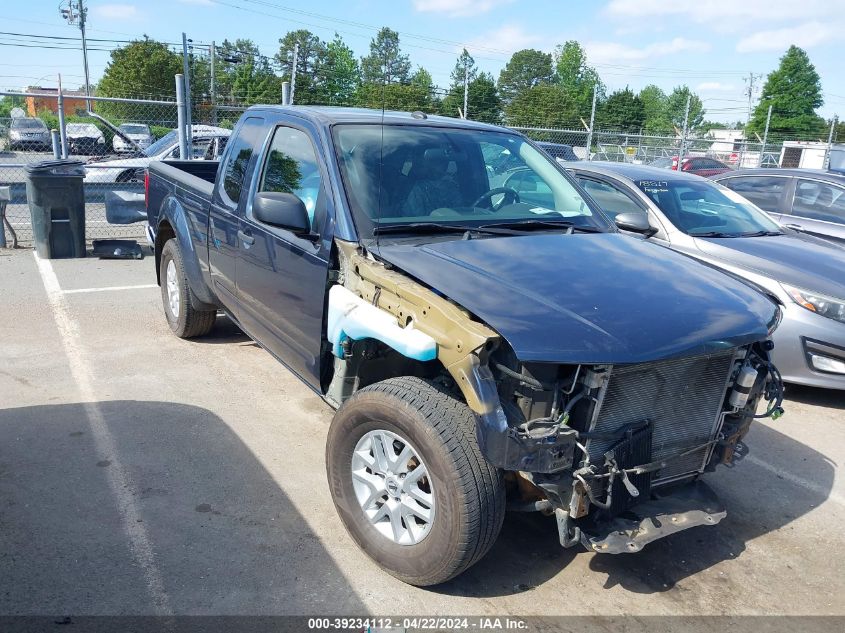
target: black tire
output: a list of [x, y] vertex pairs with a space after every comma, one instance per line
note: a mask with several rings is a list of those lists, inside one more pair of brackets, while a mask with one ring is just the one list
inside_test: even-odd
[[[198, 310], [193, 307], [192, 295], [185, 271], [181, 253], [176, 239], [172, 238], [165, 243], [163, 248], [160, 263], [160, 282], [163, 305], [166, 318], [171, 329], [177, 337], [186, 339], [205, 335], [212, 329], [216, 318], [216, 310]], [[175, 269], [176, 283], [179, 296], [179, 305], [178, 314], [175, 314], [170, 305], [168, 291], [168, 265], [172, 261]]]
[[[428, 586], [442, 583], [462, 573], [486, 554], [499, 534], [505, 514], [505, 493], [503, 473], [484, 460], [477, 443], [475, 416], [466, 404], [429, 382], [413, 377], [400, 377], [373, 384], [359, 391], [339, 408], [329, 430], [326, 454], [329, 483], [336, 508], [347, 530], [363, 551], [390, 574], [411, 585]], [[352, 481], [352, 455], [358, 441], [367, 433], [374, 430], [386, 430], [405, 438], [419, 453], [429, 472], [435, 511], [429, 534], [414, 545], [401, 545], [377, 531], [365, 514], [355, 494]]]

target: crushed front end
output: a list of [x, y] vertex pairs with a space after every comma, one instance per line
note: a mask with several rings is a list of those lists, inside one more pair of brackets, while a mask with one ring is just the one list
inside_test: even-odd
[[[721, 464], [732, 466], [748, 452], [742, 441], [754, 418], [782, 415], [783, 382], [769, 358], [770, 341], [695, 356], [629, 365], [585, 365], [519, 364], [513, 359], [491, 357], [490, 368], [477, 368], [477, 379], [498, 393], [501, 406], [479, 417], [478, 438], [488, 460], [510, 472], [513, 495], [522, 499], [513, 505], [556, 514], [561, 544], [568, 547], [580, 543], [592, 551], [607, 553], [637, 552], [646, 544], [671, 533], [699, 525], [716, 525], [727, 513], [699, 476]], [[767, 402], [765, 413], [756, 413], [761, 398]]]

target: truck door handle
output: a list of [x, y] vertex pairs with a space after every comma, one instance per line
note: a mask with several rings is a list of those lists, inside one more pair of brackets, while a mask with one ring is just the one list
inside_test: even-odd
[[239, 230], [237, 234], [239, 238], [247, 248], [255, 243], [255, 238], [247, 234], [240, 230]]

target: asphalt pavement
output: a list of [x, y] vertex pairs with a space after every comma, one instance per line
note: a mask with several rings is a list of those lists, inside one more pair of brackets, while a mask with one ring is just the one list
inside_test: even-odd
[[40, 263], [30, 251], [0, 251], [0, 536], [0, 614], [319, 614], [704, 615], [845, 615], [845, 486], [839, 465], [845, 461], [845, 398], [841, 393], [790, 388], [783, 419], [756, 423], [747, 440], [751, 453], [741, 464], [706, 476], [729, 510], [719, 526], [694, 528], [652, 544], [639, 554], [612, 556], [559, 547], [554, 520], [537, 515], [511, 514], [492, 552], [464, 575], [440, 587], [423, 589], [406, 586], [378, 569], [354, 544], [336, 516], [325, 479], [324, 446], [332, 410], [224, 317], [207, 338], [188, 342], [172, 337], [163, 316], [151, 258], [139, 261], [64, 260]]

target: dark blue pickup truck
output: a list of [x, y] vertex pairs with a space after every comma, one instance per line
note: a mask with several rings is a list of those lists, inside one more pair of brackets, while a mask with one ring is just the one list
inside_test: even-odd
[[769, 359], [770, 335], [780, 320], [779, 306], [751, 286], [668, 249], [623, 235], [555, 161], [521, 135], [502, 128], [421, 114], [326, 108], [258, 106], [244, 112], [220, 161], [152, 163], [147, 176], [147, 210], [166, 318], [177, 337], [206, 335], [221, 310], [336, 410], [327, 441], [328, 480], [336, 508], [353, 539], [388, 572], [409, 583], [428, 586], [452, 578], [480, 559], [494, 543], [507, 509], [540, 511], [555, 518], [561, 544], [607, 553], [635, 552], [656, 539], [687, 527], [718, 524], [726, 511], [699, 476], [746, 454], [742, 441], [754, 417], [781, 413], [782, 385]]

